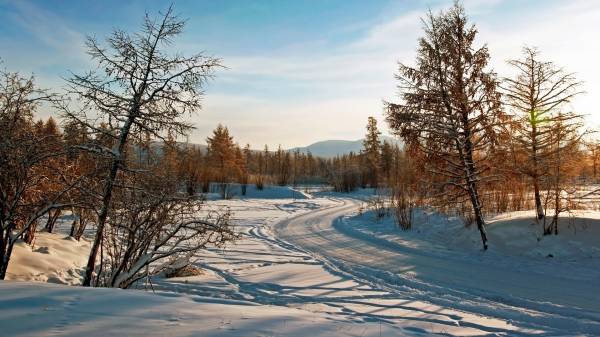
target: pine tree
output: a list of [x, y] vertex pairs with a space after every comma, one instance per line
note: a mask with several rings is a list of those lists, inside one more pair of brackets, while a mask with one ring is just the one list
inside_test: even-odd
[[381, 156], [381, 145], [379, 137], [381, 134], [377, 127], [377, 120], [373, 117], [369, 117], [366, 129], [367, 129], [367, 133], [363, 142], [363, 154], [366, 164], [366, 183], [375, 188], [378, 186], [379, 175]]

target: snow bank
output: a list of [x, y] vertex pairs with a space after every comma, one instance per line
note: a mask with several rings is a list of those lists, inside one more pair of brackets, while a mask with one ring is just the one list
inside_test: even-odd
[[90, 249], [90, 242], [83, 238], [79, 241], [63, 234], [50, 233], [44, 232], [37, 232], [33, 247], [27, 245], [23, 242], [18, 242], [14, 247], [6, 277], [7, 280], [35, 281], [65, 284], [81, 284], [83, 267], [85, 266]]
[[[600, 211], [585, 210], [562, 214], [559, 221], [559, 235], [543, 235], [541, 223], [536, 222], [534, 211], [523, 211], [506, 213], [486, 219], [488, 237], [490, 242], [490, 250], [509, 256], [523, 256], [533, 258], [555, 258], [568, 260], [581, 259], [600, 259]], [[361, 214], [354, 214], [344, 219], [350, 226], [368, 235], [374, 235], [393, 240], [402, 240], [403, 244], [417, 247], [426, 243], [436, 246], [441, 246], [456, 250], [476, 250], [481, 248], [481, 239], [476, 226], [466, 227], [461, 219], [454, 217], [447, 217], [431, 211], [421, 210], [416, 210], [414, 214], [413, 226], [412, 230], [406, 231], [400, 230], [395, 223], [393, 217], [387, 216], [383, 219], [377, 220], [373, 211], [368, 211]]]
[[[537, 223], [532, 211], [506, 213], [488, 220], [489, 233], [496, 250], [500, 251], [506, 254], [548, 258], [549, 257], [572, 260], [589, 258], [596, 259], [600, 258], [600, 212], [588, 210], [584, 211], [576, 211], [571, 214], [563, 213], [559, 220], [559, 235], [542, 235], [541, 225]], [[551, 218], [546, 220], [550, 222]]]

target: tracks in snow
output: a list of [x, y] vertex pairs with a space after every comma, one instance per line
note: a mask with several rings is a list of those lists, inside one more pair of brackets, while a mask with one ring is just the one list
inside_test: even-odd
[[[382, 239], [366, 237], [353, 231], [341, 222], [340, 217], [357, 207], [356, 202], [345, 198], [341, 206], [318, 211], [282, 221], [276, 227], [276, 234], [285, 245], [292, 243], [304, 252], [308, 251], [323, 263], [330, 272], [353, 278], [376, 289], [385, 291], [399, 299], [421, 301], [445, 308], [502, 320], [520, 328], [523, 335], [569, 335], [578, 333], [600, 335], [600, 322], [598, 310], [582, 309], [546, 300], [541, 303], [533, 298], [523, 298], [511, 294], [506, 287], [499, 286], [497, 291], [489, 288], [503, 281], [501, 277], [508, 278], [515, 277], [514, 271], [495, 271], [493, 266], [487, 266], [476, 263], [468, 265], [464, 259], [454, 260], [424, 252], [419, 252], [412, 248], [398, 246]], [[490, 284], [482, 284], [481, 287], [471, 286], [478, 278], [484, 282], [489, 281], [491, 276], [481, 275], [486, 272], [497, 278]], [[544, 290], [544, 279], [540, 277], [537, 284], [529, 284]], [[466, 273], [449, 282], [442, 281], [444, 277], [452, 279], [455, 273]], [[476, 323], [470, 326], [486, 331], [486, 327]], [[527, 294], [527, 288], [521, 290], [521, 294]], [[563, 299], [560, 294], [556, 294], [556, 298]], [[462, 283], [468, 278], [473, 278], [468, 282]], [[421, 261], [426, 267], [418, 266]], [[513, 283], [524, 278], [516, 278]], [[439, 270], [430, 270], [439, 266]], [[517, 331], [511, 331], [512, 336]], [[528, 277], [525, 281], [531, 281]], [[460, 322], [464, 325], [468, 322]]]

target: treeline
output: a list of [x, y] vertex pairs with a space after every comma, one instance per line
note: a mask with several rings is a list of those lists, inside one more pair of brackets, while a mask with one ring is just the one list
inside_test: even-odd
[[186, 182], [184, 188], [189, 195], [212, 192], [210, 188], [216, 186], [224, 198], [233, 196], [229, 189], [229, 184], [241, 185], [241, 194], [245, 195], [247, 186], [251, 184], [260, 190], [266, 185], [294, 186], [311, 185], [330, 185], [337, 191], [350, 192], [360, 187], [377, 187], [392, 183], [397, 177], [394, 170], [401, 166], [403, 154], [398, 145], [380, 141], [375, 119], [370, 117], [367, 138], [364, 143], [365, 149], [359, 153], [350, 153], [330, 158], [313, 156], [310, 152], [288, 151], [280, 147], [272, 152], [265, 144], [264, 151], [252, 150], [249, 144], [242, 147], [235, 142], [227, 127], [219, 124], [207, 140], [207, 150], [193, 144], [165, 144], [178, 152], [174, 159], [164, 158], [175, 162], [182, 181]]
[[272, 152], [266, 145], [263, 151], [252, 150], [249, 144], [243, 147], [235, 142], [227, 127], [218, 125], [210, 137], [206, 138], [207, 144], [206, 150], [198, 146], [187, 144], [178, 144], [179, 155], [182, 159], [180, 165], [180, 171], [185, 183], [185, 189], [190, 195], [211, 192], [211, 183], [217, 183], [219, 190], [225, 198], [233, 195], [228, 192], [229, 183], [241, 184], [241, 194], [245, 196], [246, 188], [249, 184], [255, 185], [260, 191], [266, 185], [279, 185], [322, 184], [326, 182], [330, 161], [324, 158], [316, 157], [309, 153], [293, 152], [284, 150], [280, 147]]

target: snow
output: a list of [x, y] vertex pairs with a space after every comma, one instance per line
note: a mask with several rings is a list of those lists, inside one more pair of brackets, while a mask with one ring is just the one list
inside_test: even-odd
[[[600, 211], [588, 210], [580, 210], [561, 214], [559, 221], [559, 235], [543, 235], [542, 220], [537, 221], [534, 210], [503, 213], [486, 219], [486, 226], [489, 242], [489, 255], [499, 258], [508, 258], [517, 259], [513, 262], [531, 262], [547, 264], [566, 263], [583, 267], [600, 267]], [[377, 220], [371, 210], [362, 214], [353, 213], [344, 219], [347, 228], [368, 236], [373, 236], [414, 248], [431, 251], [461, 251], [464, 255], [479, 250], [481, 246], [479, 230], [474, 225], [467, 227], [462, 220], [456, 217], [445, 216], [432, 211], [418, 209], [414, 211], [413, 230], [403, 231], [397, 227], [392, 216]]]
[[[360, 214], [356, 212], [335, 222], [332, 226], [339, 232], [362, 243], [353, 244], [354, 252], [341, 257], [334, 254], [332, 260], [345, 271], [374, 282], [384, 282], [393, 289], [408, 296], [420, 293], [417, 298], [429, 297], [429, 302], [511, 321], [515, 325], [566, 331], [595, 335], [600, 333], [600, 294], [597, 290], [600, 283], [600, 262], [596, 251], [600, 245], [599, 226], [599, 213], [592, 211], [579, 211], [574, 218], [561, 218], [559, 236], [541, 236], [539, 227], [531, 224], [533, 212], [515, 212], [489, 219], [488, 233], [490, 240], [490, 249], [486, 252], [481, 251], [479, 234], [476, 228], [466, 228], [460, 219], [445, 217], [433, 212], [418, 210], [412, 230], [404, 231], [398, 229], [390, 216], [378, 221], [372, 212]], [[369, 264], [355, 262], [363, 258], [360, 253], [372, 254], [376, 249], [378, 260]], [[399, 269], [400, 273], [388, 272]], [[329, 252], [335, 251], [329, 246]]]
[[223, 249], [210, 248], [198, 255], [195, 264], [204, 271], [199, 275], [174, 278], [153, 277], [151, 284], [140, 283], [133, 290], [93, 289], [43, 283], [15, 282], [19, 280], [77, 284], [89, 250], [89, 242], [66, 239], [63, 234], [38, 233], [34, 250], [22, 244], [15, 251], [9, 273], [10, 281], [0, 282], [0, 324], [3, 336], [48, 336], [52, 335], [205, 336], [426, 336], [433, 334], [463, 336], [536, 335], [559, 336], [576, 335], [587, 336], [600, 335], [600, 300], [597, 289], [600, 283], [599, 244], [600, 212], [586, 211], [561, 222], [559, 236], [539, 236], [539, 227], [529, 224], [533, 219], [528, 212], [506, 214], [489, 219], [490, 251], [483, 253], [476, 228], [466, 228], [460, 220], [424, 210], [418, 211], [413, 231], [400, 231], [389, 216], [378, 222], [370, 211], [358, 214], [359, 205], [374, 191], [365, 189], [352, 194], [323, 192], [296, 198], [289, 197], [290, 187], [250, 192], [247, 197], [206, 202], [209, 209], [229, 208], [241, 239]]
[[[117, 289], [94, 289], [38, 283], [10, 282], [0, 282], [0, 324], [3, 336], [150, 336], [299, 336], [331, 336], [336, 335], [359, 336], [379, 336], [379, 325], [374, 323], [362, 325], [356, 325], [329, 315], [317, 315], [305, 310], [267, 305], [255, 305], [248, 302], [178, 297], [159, 296], [137, 291], [124, 291]], [[392, 329], [383, 325], [382, 334], [389, 336]]]
[[541, 225], [536, 223], [535, 216], [532, 216], [532, 211], [516, 212], [496, 216], [488, 221], [490, 234], [495, 243], [495, 248], [506, 255], [521, 255], [531, 257], [547, 257], [551, 256], [556, 259], [567, 260], [573, 260], [596, 259], [600, 258], [600, 212], [596, 211], [587, 210], [583, 211], [575, 211], [571, 214], [563, 213], [559, 219], [559, 235], [542, 235]]
[[16, 243], [11, 258], [6, 277], [7, 280], [34, 281], [76, 285], [81, 283], [81, 269], [87, 261], [87, 257], [91, 248], [90, 242], [83, 238], [79, 242], [64, 234], [49, 233], [42, 231], [37, 233], [33, 247], [27, 245], [22, 241]]

